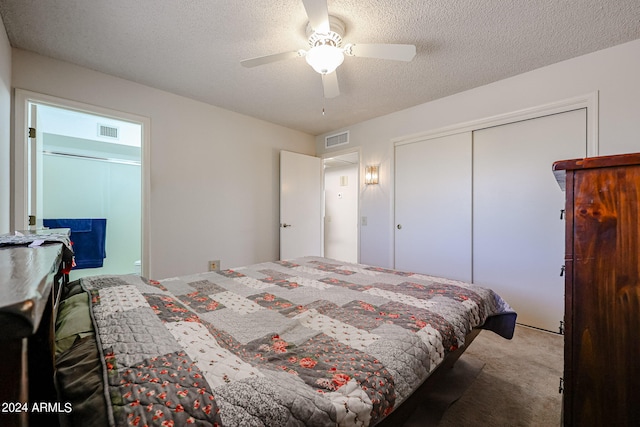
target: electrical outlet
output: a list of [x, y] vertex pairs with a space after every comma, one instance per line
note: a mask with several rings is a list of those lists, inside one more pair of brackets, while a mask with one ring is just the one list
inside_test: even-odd
[[210, 261], [209, 262], [209, 271], [220, 271], [220, 260], [212, 260]]

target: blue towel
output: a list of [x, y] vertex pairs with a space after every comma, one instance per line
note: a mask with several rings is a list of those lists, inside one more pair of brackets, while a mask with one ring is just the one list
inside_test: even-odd
[[77, 219], [66, 218], [62, 219], [43, 219], [43, 226], [51, 228], [69, 228], [71, 232], [70, 238], [75, 256], [76, 269], [91, 268], [98, 268], [103, 266], [103, 261], [106, 256], [105, 244], [106, 236], [106, 219]]

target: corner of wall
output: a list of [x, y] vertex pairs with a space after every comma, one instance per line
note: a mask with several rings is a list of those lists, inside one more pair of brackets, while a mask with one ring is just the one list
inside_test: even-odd
[[0, 234], [10, 232], [11, 201], [11, 177], [10, 173], [11, 163], [10, 159], [11, 153], [10, 137], [11, 121], [11, 83], [12, 51], [4, 25], [0, 18]]

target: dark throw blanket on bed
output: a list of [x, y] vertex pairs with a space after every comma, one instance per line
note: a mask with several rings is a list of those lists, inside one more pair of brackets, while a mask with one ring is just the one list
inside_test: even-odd
[[464, 336], [475, 327], [480, 327], [490, 318], [491, 329], [510, 339], [513, 333], [516, 315], [506, 303], [491, 290], [456, 281], [317, 258], [310, 257], [289, 261], [263, 263], [244, 268], [169, 279], [156, 283], [133, 275], [84, 278], [81, 285], [90, 293], [92, 313], [106, 382], [105, 398], [110, 408], [106, 412], [111, 425], [238, 426], [268, 425], [365, 426], [378, 422], [419, 386], [448, 353], [464, 345]]

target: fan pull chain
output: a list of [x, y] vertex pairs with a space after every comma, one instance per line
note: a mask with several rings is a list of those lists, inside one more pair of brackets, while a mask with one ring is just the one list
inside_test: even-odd
[[[322, 114], [324, 117], [324, 109], [325, 103], [327, 99], [327, 97], [326, 99], [323, 92], [322, 97]], [[324, 84], [325, 74], [320, 74], [320, 76], [322, 79], [322, 87], [324, 91]]]

